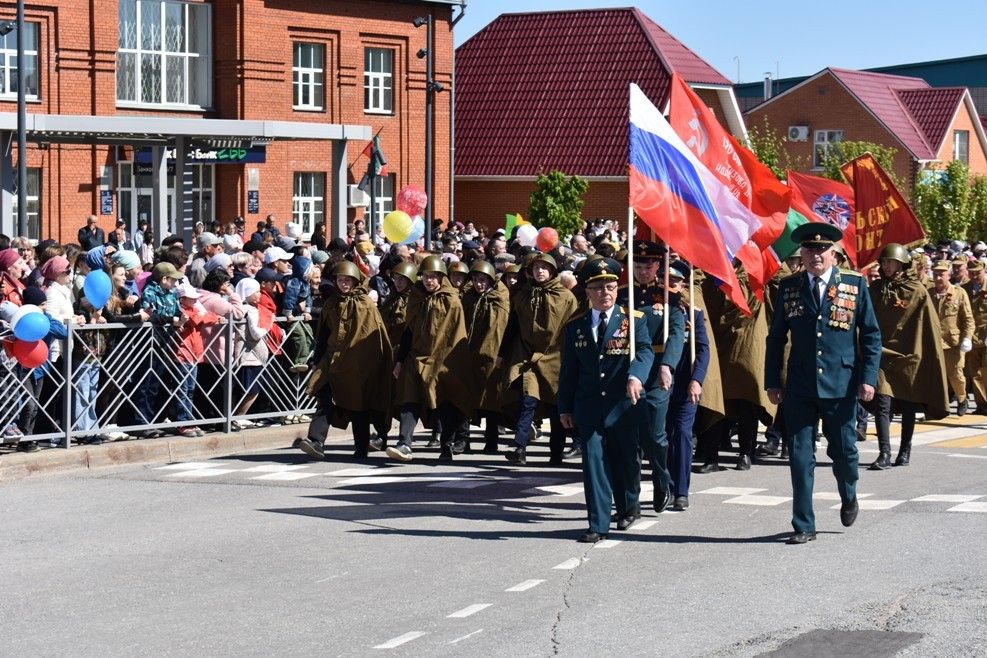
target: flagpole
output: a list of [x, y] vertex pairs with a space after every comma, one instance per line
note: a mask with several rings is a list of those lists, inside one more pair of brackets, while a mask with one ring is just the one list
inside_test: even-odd
[[663, 322], [663, 345], [667, 346], [668, 333], [669, 329], [669, 314], [670, 316], [669, 303], [670, 296], [669, 291], [669, 273], [670, 257], [668, 245], [669, 244], [665, 243], [664, 264], [664, 299]]
[[[694, 324], [696, 320], [693, 309], [694, 289], [695, 282], [694, 273], [694, 269], [690, 263], [689, 270], [689, 276], [688, 321]], [[694, 325], [690, 333], [690, 362], [694, 365], [696, 357], [696, 347], [695, 342], [696, 328]]]
[[636, 355], [635, 343], [634, 298], [633, 250], [633, 228], [634, 212], [632, 207], [629, 206], [627, 220], [627, 257], [628, 279], [628, 306], [627, 313], [629, 317], [629, 358], [632, 363]]

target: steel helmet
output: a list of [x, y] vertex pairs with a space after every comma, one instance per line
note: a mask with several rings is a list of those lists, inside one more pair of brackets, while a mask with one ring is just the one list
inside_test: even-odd
[[478, 273], [486, 275], [493, 281], [497, 281], [496, 271], [494, 267], [488, 262], [486, 260], [478, 259], [473, 264], [469, 271], [471, 274]]
[[447, 268], [449, 273], [460, 273], [465, 275], [469, 275], [470, 269], [464, 262], [460, 261], [455, 261], [450, 263]]
[[911, 259], [906, 248], [900, 244], [896, 243], [889, 243], [883, 249], [880, 256], [880, 260], [889, 259], [897, 261], [904, 265], [908, 265], [911, 263]]
[[353, 278], [359, 282], [363, 280], [363, 274], [356, 264], [350, 261], [344, 260], [335, 265], [332, 271], [333, 277], [344, 276], [348, 276]]
[[392, 268], [392, 277], [395, 275], [400, 275], [408, 279], [411, 283], [415, 283], [417, 279], [418, 270], [414, 264], [415, 263], [403, 261]]
[[419, 266], [418, 271], [419, 276], [425, 272], [439, 274], [444, 276], [448, 276], [448, 271], [445, 263], [440, 256], [435, 255], [431, 255], [424, 258]]
[[531, 255], [531, 259], [527, 262], [526, 267], [530, 267], [537, 262], [541, 262], [549, 265], [556, 274], [559, 270], [556, 260], [551, 255], [543, 253], [536, 252]]

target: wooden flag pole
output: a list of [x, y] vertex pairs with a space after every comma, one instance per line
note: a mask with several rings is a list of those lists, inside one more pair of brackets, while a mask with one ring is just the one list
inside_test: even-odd
[[627, 314], [629, 319], [628, 323], [629, 333], [629, 358], [632, 363], [636, 357], [635, 340], [635, 324], [634, 312], [635, 308], [634, 301], [633, 249], [633, 230], [634, 212], [632, 207], [629, 206], [627, 220], [627, 257], [628, 279], [628, 304]]
[[688, 316], [688, 322], [694, 324], [690, 333], [690, 363], [694, 365], [696, 357], [696, 352], [695, 337], [696, 333], [694, 309], [694, 303], [693, 305], [695, 280], [694, 275], [694, 269], [690, 263], [689, 270], [689, 283]]

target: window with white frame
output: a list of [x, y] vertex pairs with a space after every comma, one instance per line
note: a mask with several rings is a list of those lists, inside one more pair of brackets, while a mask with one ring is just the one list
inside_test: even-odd
[[[0, 84], [0, 96], [16, 98], [17, 92], [17, 31], [15, 29], [0, 38]], [[25, 98], [34, 99], [38, 98], [39, 82], [38, 51], [38, 23], [25, 23], [24, 51], [25, 59]]]
[[824, 167], [827, 156], [838, 148], [837, 144], [843, 140], [843, 130], [816, 130], [814, 134], [813, 167], [818, 169]]
[[381, 48], [365, 48], [365, 74], [364, 78], [365, 88], [365, 112], [372, 113], [393, 113], [393, 63], [394, 55], [393, 50]]
[[211, 75], [211, 5], [204, 3], [192, 3], [167, 0], [119, 0], [119, 46], [117, 54], [116, 83], [117, 103], [123, 105], [157, 105], [191, 107], [208, 107], [210, 103]]
[[319, 172], [296, 172], [294, 176], [293, 199], [293, 212], [292, 221], [300, 225], [302, 234], [308, 235], [312, 233], [315, 223], [324, 221], [325, 193], [325, 173]]
[[963, 130], [954, 130], [953, 155], [953, 160], [961, 161], [965, 164], [969, 164], [969, 131]]
[[322, 44], [302, 43], [295, 43], [293, 59], [293, 105], [295, 109], [306, 110], [322, 110], [324, 106], [324, 48]]
[[[41, 194], [41, 168], [28, 168], [26, 183], [26, 223], [27, 237], [34, 240], [40, 240]], [[15, 180], [12, 201], [12, 208], [13, 216], [17, 218], [18, 196]]]
[[380, 219], [395, 209], [394, 203], [395, 189], [395, 174], [389, 174], [382, 176], [377, 176], [375, 180], [375, 216]]

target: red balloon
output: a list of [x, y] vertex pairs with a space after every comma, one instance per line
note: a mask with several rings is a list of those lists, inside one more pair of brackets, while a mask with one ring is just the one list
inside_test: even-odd
[[13, 345], [14, 341], [12, 340], [3, 340], [3, 347], [4, 351], [8, 357], [13, 357]]
[[536, 240], [536, 245], [537, 249], [543, 252], [550, 252], [559, 244], [559, 237], [557, 232], [554, 228], [548, 227], [543, 227], [538, 232]]
[[49, 354], [49, 349], [45, 342], [41, 340], [35, 341], [26, 341], [16, 340], [13, 344], [11, 351], [13, 356], [21, 366], [29, 369], [38, 367], [45, 363]]

